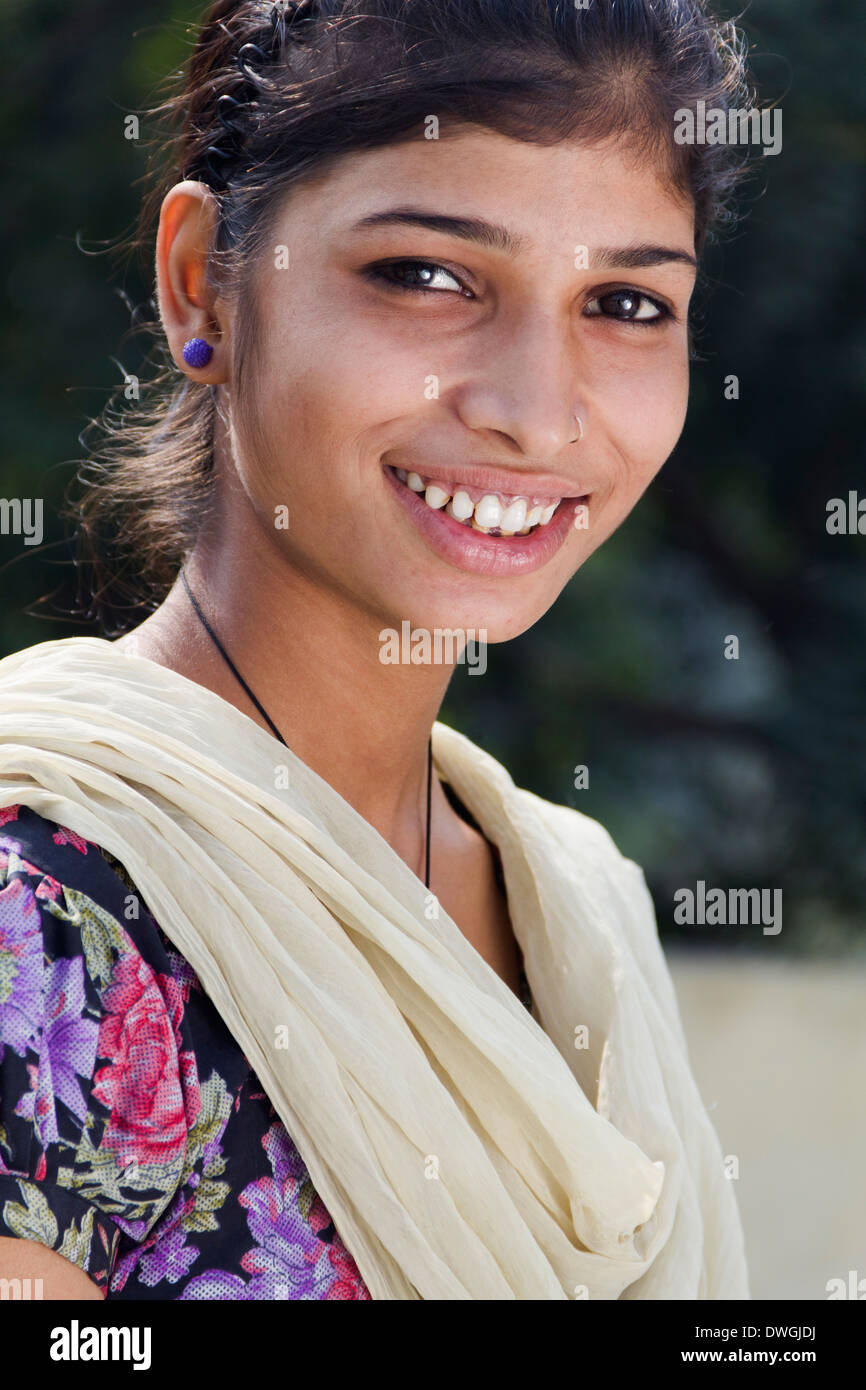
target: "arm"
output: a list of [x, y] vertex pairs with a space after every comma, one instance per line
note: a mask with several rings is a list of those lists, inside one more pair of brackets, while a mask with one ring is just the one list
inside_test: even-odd
[[0, 1281], [8, 1281], [0, 1286], [5, 1298], [11, 1293], [10, 1281], [30, 1280], [32, 1290], [34, 1280], [42, 1280], [41, 1297], [46, 1300], [102, 1300], [103, 1294], [93, 1280], [78, 1267], [52, 1249], [33, 1241], [0, 1236]]

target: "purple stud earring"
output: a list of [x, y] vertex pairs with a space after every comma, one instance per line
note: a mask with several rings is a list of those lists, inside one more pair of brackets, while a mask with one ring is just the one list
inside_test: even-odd
[[194, 337], [187, 341], [184, 345], [182, 354], [185, 362], [193, 368], [201, 368], [207, 365], [213, 355], [213, 348], [204, 338]]

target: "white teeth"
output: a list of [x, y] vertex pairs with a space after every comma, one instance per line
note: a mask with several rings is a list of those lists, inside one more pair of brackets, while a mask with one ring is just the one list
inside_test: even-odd
[[476, 504], [464, 488], [459, 488], [452, 497], [445, 489], [435, 483], [426, 483], [420, 474], [402, 469], [394, 469], [397, 478], [416, 493], [423, 494], [427, 505], [436, 510], [445, 509], [446, 513], [457, 521], [485, 534], [494, 532], [507, 536], [526, 535], [535, 527], [548, 524], [559, 506], [559, 499], [545, 507], [537, 504], [531, 506], [527, 498], [517, 497], [510, 502], [503, 502], [497, 494], [484, 494]]
[[449, 499], [449, 494], [445, 491], [434, 484], [432, 484], [426, 487], [425, 498], [427, 505], [434, 509], [440, 509], [445, 506]]
[[507, 507], [503, 512], [500, 524], [500, 528], [504, 534], [514, 534], [522, 530], [526, 524], [527, 506], [526, 499], [518, 498]]
[[476, 505], [474, 511], [475, 520], [480, 528], [487, 529], [501, 528], [503, 509], [498, 498], [492, 495], [485, 495]]
[[462, 490], [458, 490], [454, 495], [450, 509], [451, 514], [458, 520], [467, 522], [475, 510], [475, 506], [468, 494]]

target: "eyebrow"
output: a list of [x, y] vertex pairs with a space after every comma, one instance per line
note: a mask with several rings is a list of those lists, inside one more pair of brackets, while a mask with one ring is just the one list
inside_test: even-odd
[[[513, 256], [527, 246], [527, 239], [511, 232], [504, 225], [473, 217], [449, 215], [414, 207], [397, 207], [367, 215], [352, 225], [352, 230], [398, 225], [418, 226], [477, 243]], [[649, 244], [598, 248], [592, 255], [592, 269], [640, 268], [680, 261], [697, 269], [697, 262], [694, 256], [680, 249]]]

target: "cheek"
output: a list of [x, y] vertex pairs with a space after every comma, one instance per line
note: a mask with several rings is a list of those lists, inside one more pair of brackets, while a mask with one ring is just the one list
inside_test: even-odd
[[426, 402], [429, 350], [423, 342], [414, 346], [391, 341], [368, 320], [341, 313], [294, 307], [291, 317], [276, 326], [268, 363], [259, 385], [260, 416], [271, 460], [289, 462], [298, 480], [309, 475], [319, 481], [328, 466], [341, 469], [340, 486], [350, 490], [362, 481], [353, 466], [367, 450], [367, 463], [389, 421], [416, 415]]
[[685, 349], [680, 353], [665, 353], [641, 371], [623, 373], [613, 380], [607, 398], [608, 438], [623, 474], [623, 482], [642, 489], [661, 468], [676, 444], [685, 422], [688, 398], [688, 363]]

